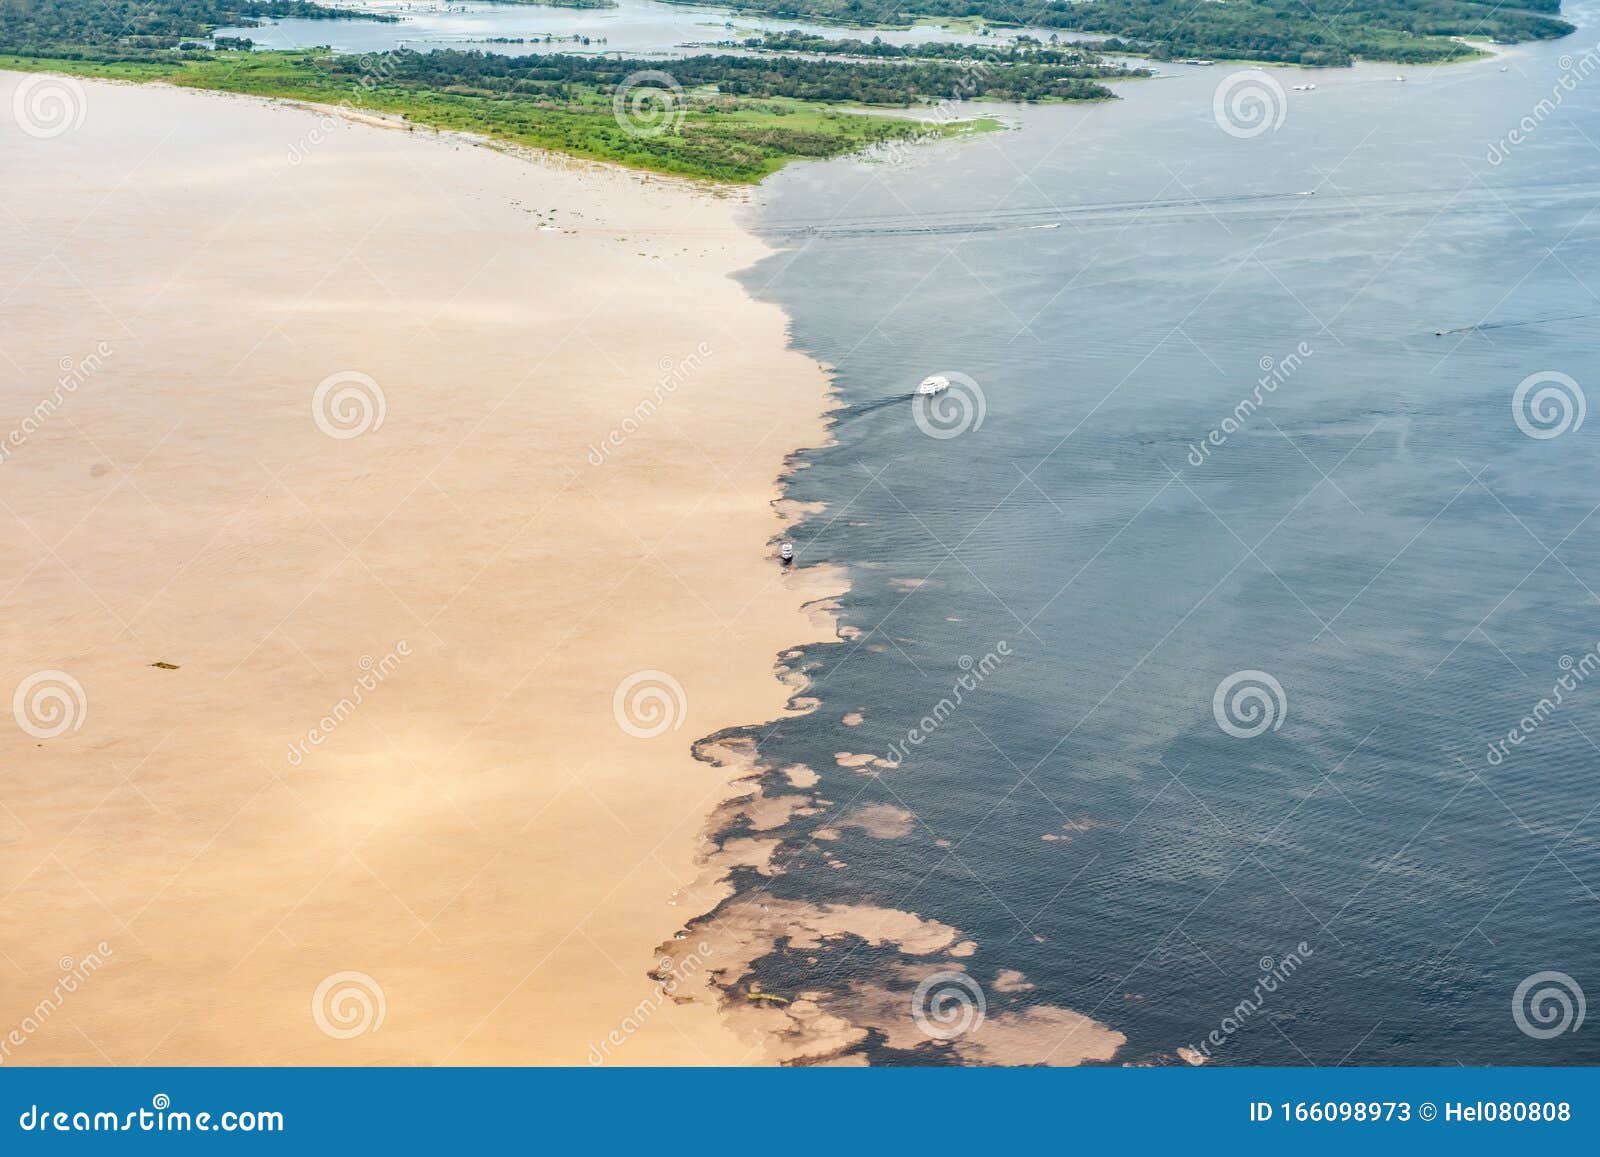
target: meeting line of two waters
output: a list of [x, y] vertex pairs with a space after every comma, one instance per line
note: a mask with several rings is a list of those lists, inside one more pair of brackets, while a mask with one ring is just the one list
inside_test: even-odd
[[[864, 1030], [846, 1051], [894, 1063], [1568, 1064], [1600, 1061], [1588, 1034], [1526, 1031], [1566, 983], [1596, 976], [1595, 692], [1581, 681], [1596, 651], [1596, 464], [1584, 441], [1582, 388], [1600, 366], [1589, 335], [1600, 301], [1585, 279], [1598, 242], [1600, 96], [1579, 90], [1526, 147], [1491, 166], [1485, 150], [1558, 75], [1567, 46], [1546, 44], [1434, 71], [1422, 85], [1382, 86], [1375, 65], [1318, 74], [1319, 98], [1341, 83], [1352, 100], [1294, 99], [1279, 131], [1240, 140], [1213, 120], [1214, 71], [1124, 88], [1104, 107], [1008, 109], [1020, 130], [931, 148], [891, 165], [853, 159], [791, 169], [768, 182], [760, 227], [780, 252], [745, 275], [750, 289], [791, 313], [796, 344], [835, 371], [834, 444], [800, 454], [788, 496], [820, 510], [794, 530], [798, 561], [847, 567], [842, 641], [790, 654], [816, 711], [746, 732], [768, 797], [816, 780], [766, 868], [733, 868], [734, 899], [786, 914], [772, 945], [728, 986], [730, 1001], [803, 996]], [[913, 385], [930, 373], [959, 374], [976, 397], [948, 426], [919, 420]], [[894, 912], [958, 931], [960, 952], [897, 941]], [[1560, 707], [1493, 762], [1485, 754], [1566, 676]], [[795, 909], [878, 912], [865, 925], [797, 935]], [[1104, 1030], [1125, 1038], [1108, 1056], [1075, 1047]], [[756, 834], [735, 818], [724, 840]]]
[[[714, 864], [734, 892], [666, 951], [710, 945], [727, 1012], [772, 1035], [778, 1059], [914, 1063], [1567, 1064], [1600, 1062], [1596, 1037], [1538, 1019], [1556, 995], [1600, 983], [1595, 716], [1598, 472], [1583, 390], [1600, 378], [1594, 343], [1600, 100], [1592, 84], [1561, 85], [1597, 31], [1592, 1], [1563, 11], [1580, 29], [1566, 41], [1495, 49], [1496, 58], [1426, 69], [1371, 65], [1303, 72], [1316, 91], [1283, 90], [1271, 122], [1242, 132], [1217, 112], [1217, 87], [1235, 68], [1174, 65], [1096, 105], [990, 106], [1012, 129], [875, 156], [793, 165], [764, 183], [756, 224], [777, 252], [744, 274], [748, 289], [789, 313], [795, 345], [834, 371], [832, 443], [797, 454], [786, 495], [810, 515], [793, 528], [796, 563], [845, 567], [840, 641], [784, 654], [813, 712], [703, 741], [706, 758], [746, 760], [761, 797], [723, 809]], [[627, 3], [606, 48], [677, 50], [689, 13]], [[297, 33], [361, 52], [404, 26], [350, 26]], [[916, 395], [931, 374], [952, 383], [938, 398]], [[487, 9], [435, 20], [505, 20]]]

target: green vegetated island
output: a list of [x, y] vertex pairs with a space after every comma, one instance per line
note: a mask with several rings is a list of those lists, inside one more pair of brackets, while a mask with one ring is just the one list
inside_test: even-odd
[[[1471, 57], [1479, 51], [1458, 37], [1509, 43], [1562, 37], [1575, 27], [1559, 18], [1560, 0], [1342, 0], [1064, 0], [717, 0], [716, 5], [763, 17], [843, 24], [856, 27], [907, 28], [926, 21], [1005, 28], [1026, 27], [1105, 35], [1096, 47], [1109, 52], [1128, 52], [1161, 60], [1239, 60], [1324, 66], [1348, 66], [1356, 58], [1407, 63], [1439, 63]], [[668, 3], [701, 4], [705, 0], [663, 0]]]
[[[214, 38], [220, 27], [250, 27], [272, 18], [397, 20], [396, 16], [331, 8], [306, 0], [0, 0], [0, 67], [145, 81], [337, 105], [404, 117], [415, 123], [661, 172], [749, 183], [798, 158], [832, 156], [891, 141], [950, 135], [999, 127], [991, 118], [962, 119], [950, 111], [966, 100], [1102, 100], [1113, 95], [1108, 83], [1148, 73], [1106, 53], [1347, 65], [1354, 56], [1401, 61], [1449, 61], [1477, 52], [1455, 36], [1519, 40], [1564, 36], [1573, 26], [1553, 17], [1560, 0], [1520, 0], [1518, 12], [1466, 0], [1091, 0], [1023, 4], [1002, 0], [717, 0], [722, 6], [763, 15], [877, 26], [933, 19], [1104, 33], [1108, 38], [1083, 45], [1024, 37], [993, 45], [924, 44], [893, 46], [875, 40], [829, 40], [792, 31], [739, 42], [742, 55], [716, 53], [664, 60], [555, 53], [519, 56], [449, 50], [340, 55], [326, 50], [257, 52], [249, 38]], [[920, 118], [861, 114], [865, 109], [918, 107], [938, 103], [939, 116]], [[630, 83], [642, 71], [670, 72], [671, 82]], [[611, 0], [560, 0], [588, 7]]]

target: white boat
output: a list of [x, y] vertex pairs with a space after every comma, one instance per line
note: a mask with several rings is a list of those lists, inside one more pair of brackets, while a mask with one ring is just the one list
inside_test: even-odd
[[950, 386], [949, 379], [942, 375], [936, 374], [927, 377], [920, 382], [916, 390], [916, 394], [922, 396], [931, 396], [947, 390]]
[[792, 561], [794, 554], [794, 548], [792, 543], [786, 542], [781, 545], [779, 553], [781, 559], [784, 563], [788, 563]]

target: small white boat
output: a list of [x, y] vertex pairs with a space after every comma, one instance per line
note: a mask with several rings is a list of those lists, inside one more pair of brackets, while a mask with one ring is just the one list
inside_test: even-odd
[[931, 396], [947, 390], [950, 386], [949, 379], [942, 375], [936, 374], [927, 377], [920, 382], [915, 393], [920, 396]]
[[781, 561], [786, 564], [792, 562], [794, 554], [794, 548], [792, 543], [786, 542], [781, 545], [779, 552]]

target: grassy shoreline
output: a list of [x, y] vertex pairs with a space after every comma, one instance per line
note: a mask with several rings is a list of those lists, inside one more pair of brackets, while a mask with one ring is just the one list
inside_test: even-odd
[[[1114, 39], [1083, 46], [1030, 39], [956, 48], [942, 43], [896, 46], [854, 39], [836, 42], [792, 31], [745, 39], [739, 52], [657, 59], [555, 52], [525, 56], [447, 49], [342, 55], [325, 48], [256, 52], [248, 39], [209, 40], [218, 26], [286, 16], [392, 18], [381, 14], [330, 9], [311, 0], [0, 0], [0, 67], [135, 82], [147, 82], [344, 107], [438, 130], [473, 133], [494, 140], [657, 173], [749, 185], [796, 160], [829, 158], [879, 146], [992, 131], [1003, 126], [992, 117], [962, 115], [966, 101], [1048, 102], [1116, 99], [1108, 83], [1146, 72], [1100, 54], [1152, 49]], [[765, 13], [772, 6], [798, 8], [814, 19], [841, 16], [949, 21], [1004, 14], [1001, 0], [876, 0], [860, 9], [855, 0], [721, 0], [735, 10]], [[1477, 0], [1348, 0], [1363, 7], [1362, 18], [1393, 22], [1413, 4], [1437, 4], [1470, 9]], [[1243, 37], [1230, 45], [1236, 62], [1327, 64], [1324, 51], [1247, 51]], [[1484, 50], [1461, 40], [1423, 35], [1399, 55], [1410, 56], [1425, 42], [1436, 60], [1479, 58]], [[1505, 29], [1536, 36], [1570, 25], [1525, 13]], [[1096, 0], [1095, 13], [1124, 16], [1165, 0]], [[1555, 11], [1560, 0], [1525, 0]], [[1242, 6], [1264, 6], [1281, 0], [1239, 0]]]
[[594, 85], [569, 85], [560, 103], [532, 97], [438, 90], [381, 83], [358, 83], [324, 66], [334, 58], [326, 51], [260, 52], [167, 61], [109, 61], [0, 54], [0, 68], [136, 83], [162, 82], [175, 86], [347, 108], [353, 112], [402, 117], [408, 123], [435, 130], [474, 133], [495, 141], [551, 151], [649, 172], [735, 184], [753, 184], [795, 160], [835, 156], [893, 142], [956, 137], [1001, 129], [1000, 122], [988, 116], [936, 124], [853, 102], [820, 103], [784, 97], [728, 98], [712, 92], [686, 91], [680, 119], [670, 134], [633, 133], [616, 114], [611, 94]]

